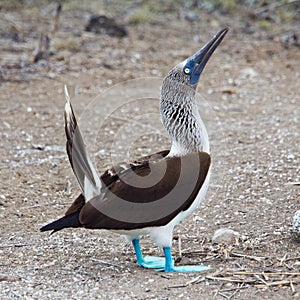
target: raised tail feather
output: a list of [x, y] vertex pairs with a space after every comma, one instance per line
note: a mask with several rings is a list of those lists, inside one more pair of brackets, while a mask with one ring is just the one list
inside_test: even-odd
[[96, 171], [90, 159], [84, 142], [79, 128], [77, 122], [72, 106], [70, 102], [70, 98], [66, 86], [65, 87], [65, 91], [66, 101], [64, 114], [65, 120], [65, 129], [67, 140], [66, 146], [69, 159], [71, 165], [74, 173], [77, 179], [81, 189], [84, 196], [87, 201], [100, 193], [101, 183]]
[[101, 184], [100, 180], [92, 163], [87, 152], [86, 147], [79, 129], [78, 125], [70, 100], [67, 88], [65, 87], [65, 91], [66, 101], [64, 114], [65, 120], [65, 131], [67, 140], [66, 145], [69, 160], [82, 192], [67, 211], [64, 217], [42, 227], [39, 231], [48, 231], [53, 230], [53, 233], [65, 228], [76, 227], [83, 227], [79, 220], [79, 215], [82, 208], [87, 201], [100, 194]]

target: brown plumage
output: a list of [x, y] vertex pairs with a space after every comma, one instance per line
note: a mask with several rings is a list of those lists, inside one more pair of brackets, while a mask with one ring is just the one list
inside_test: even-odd
[[[84, 227], [94, 229], [130, 230], [154, 226], [163, 226], [169, 223], [179, 212], [187, 210], [191, 206], [205, 179], [210, 166], [210, 156], [204, 152], [189, 154], [182, 159], [177, 157], [163, 158], [157, 162], [146, 162], [133, 169], [129, 169], [114, 180], [103, 194], [92, 199], [84, 205], [81, 209], [79, 217], [80, 222]], [[126, 181], [138, 180], [143, 181], [145, 174], [149, 174], [151, 170], [151, 176], [158, 178], [164, 171], [164, 175], [158, 183], [148, 188], [144, 188], [128, 185]], [[125, 204], [120, 207], [117, 198], [122, 199]], [[107, 212], [119, 218], [113, 218], [103, 212]], [[142, 205], [151, 203], [154, 204], [150, 209], [148, 205]], [[172, 192], [176, 188], [176, 199]], [[165, 209], [166, 214], [157, 212]], [[191, 177], [192, 169], [197, 170]], [[156, 200], [160, 202], [155, 205]], [[164, 204], [168, 208], [163, 208]], [[133, 221], [138, 219], [138, 223]]]

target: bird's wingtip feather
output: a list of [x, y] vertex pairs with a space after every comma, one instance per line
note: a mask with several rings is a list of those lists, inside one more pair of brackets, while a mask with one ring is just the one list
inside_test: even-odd
[[64, 90], [65, 96], [67, 102], [70, 102], [70, 98], [68, 90], [66, 83], [64, 86]]
[[69, 93], [67, 87], [67, 85], [64, 85], [64, 91], [66, 100], [65, 107], [65, 116], [68, 117], [72, 115], [72, 109], [70, 99]]

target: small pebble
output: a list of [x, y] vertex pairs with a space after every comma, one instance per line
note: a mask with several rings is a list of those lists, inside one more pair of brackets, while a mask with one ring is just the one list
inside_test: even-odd
[[300, 210], [298, 210], [295, 214], [293, 218], [292, 231], [293, 234], [296, 239], [300, 239]]

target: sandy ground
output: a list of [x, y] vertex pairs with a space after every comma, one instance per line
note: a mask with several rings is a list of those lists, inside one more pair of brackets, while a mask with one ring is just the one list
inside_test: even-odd
[[[128, 38], [115, 38], [83, 31], [92, 10], [102, 14], [105, 7], [97, 7], [92, 0], [87, 7], [64, 5], [58, 28], [51, 44], [53, 56], [32, 64], [32, 52], [38, 41], [39, 32], [49, 30], [55, 5], [15, 8], [0, 12], [7, 27], [1, 26], [0, 110], [1, 114], [0, 167], [0, 216], [1, 220], [0, 247], [0, 299], [7, 299], [194, 299], [296, 299], [300, 296], [299, 244], [290, 234], [293, 214], [300, 208], [299, 187], [286, 184], [300, 179], [299, 131], [300, 113], [300, 51], [297, 43], [282, 43], [288, 32], [297, 29], [297, 23], [272, 24], [267, 32], [254, 23], [253, 31], [246, 30], [251, 20], [197, 10], [198, 18], [193, 20], [188, 8], [156, 13], [155, 18], [145, 23], [127, 24]], [[52, 236], [38, 232], [40, 226], [61, 216], [80, 191], [66, 157], [63, 121], [63, 84], [68, 84], [83, 132], [99, 173], [119, 158], [133, 158], [169, 147], [169, 142], [158, 119], [158, 100], [140, 102], [144, 93], [155, 98], [159, 92], [159, 82], [169, 69], [201, 47], [216, 31], [228, 24], [232, 29], [207, 66], [198, 88], [200, 112], [207, 127], [211, 141], [214, 164], [213, 176], [206, 202], [192, 215], [175, 229], [173, 253], [179, 264], [204, 264], [212, 266], [213, 270], [202, 274], [166, 274], [138, 268], [132, 247], [122, 237], [106, 231], [66, 230]], [[223, 227], [237, 230], [241, 236], [239, 244], [230, 248], [210, 244], [214, 231]], [[147, 237], [142, 242], [144, 254], [163, 254]], [[118, 8], [113, 14], [120, 23], [126, 23], [126, 7]], [[15, 42], [10, 34], [15, 26], [19, 40]], [[117, 133], [122, 138], [116, 148], [110, 148], [116, 140]], [[181, 256], [178, 247], [181, 239]], [[133, 83], [127, 80], [138, 79]]]

